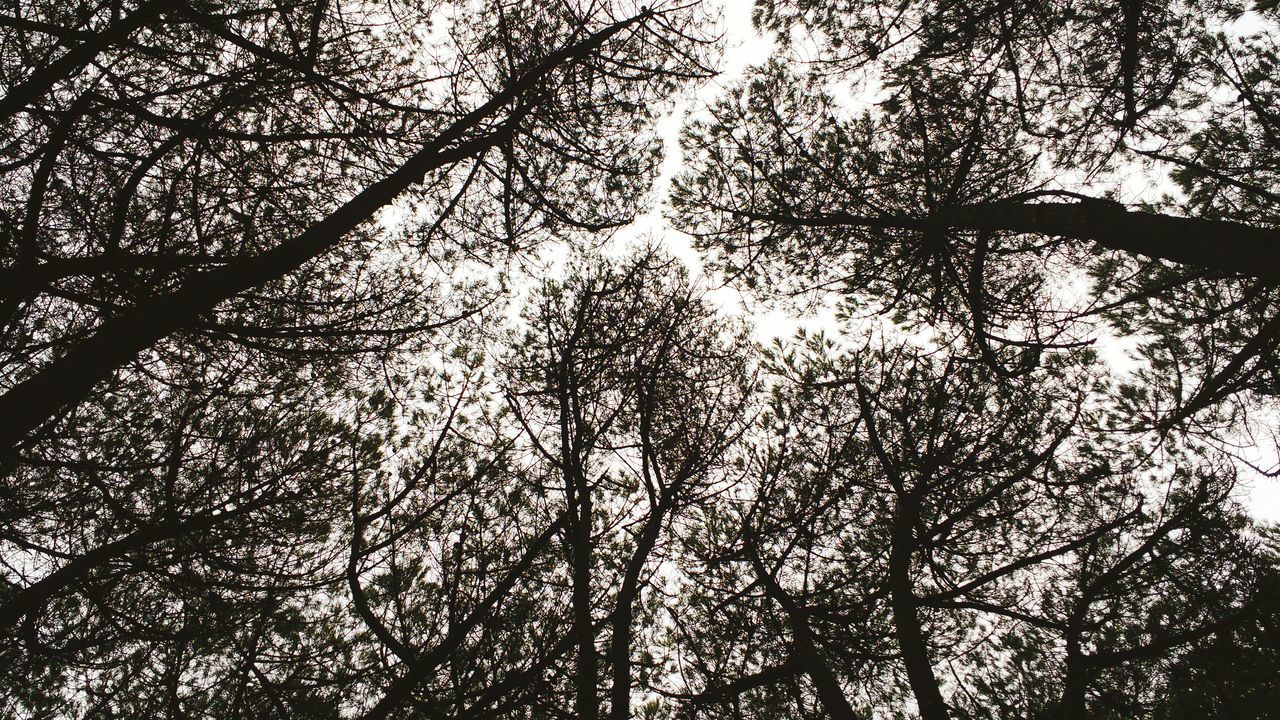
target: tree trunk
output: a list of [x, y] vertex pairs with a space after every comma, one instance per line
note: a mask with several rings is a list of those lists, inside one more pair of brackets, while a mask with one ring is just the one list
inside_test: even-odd
[[1089, 198], [1078, 202], [997, 202], [958, 207], [931, 217], [900, 215], [865, 216], [839, 212], [810, 216], [799, 216], [777, 213], [740, 212], [743, 217], [784, 225], [811, 227], [856, 227], [934, 231], [944, 228], [980, 231], [1036, 234], [1095, 243], [1110, 249], [1215, 271], [1258, 278], [1270, 282], [1280, 282], [1280, 229], [1256, 227], [1237, 222], [1132, 211], [1117, 203]]
[[948, 720], [949, 716], [947, 706], [941, 694], [929, 657], [927, 644], [918, 615], [918, 600], [915, 595], [911, 574], [912, 556], [915, 548], [914, 529], [918, 516], [920, 499], [916, 493], [901, 493], [898, 498], [893, 521], [889, 565], [890, 602], [896, 638], [912, 692], [917, 702], [922, 720]]
[[[552, 54], [478, 108], [456, 121], [388, 176], [368, 187], [303, 233], [258, 256], [241, 259], [199, 275], [174, 292], [147, 300], [121, 315], [103, 322], [94, 334], [0, 396], [0, 455], [5, 452], [62, 409], [83, 399], [94, 386], [161, 339], [192, 324], [221, 303], [246, 290], [280, 278], [339, 243], [345, 235], [372, 216], [427, 173], [482, 153], [502, 142], [512, 130], [513, 119], [497, 124], [493, 123], [504, 108], [517, 102], [523, 93], [564, 64], [584, 56], [627, 27], [647, 19], [652, 13], [648, 11], [614, 24]], [[487, 130], [477, 137], [466, 138], [488, 125]], [[517, 118], [522, 111], [518, 109], [511, 114]]]
[[1032, 233], [1095, 242], [1106, 248], [1201, 268], [1254, 277], [1270, 281], [1280, 281], [1280, 230], [1256, 227], [1234, 222], [1132, 211], [1117, 203], [1102, 201], [1086, 201], [1071, 203], [989, 204], [957, 209], [950, 216], [957, 227], [981, 230]]
[[575, 672], [575, 704], [578, 720], [596, 720], [599, 713], [597, 693], [599, 673], [595, 643], [595, 630], [592, 616], [591, 579], [593, 561], [591, 543], [591, 523], [592, 507], [589, 495], [583, 491], [578, 499], [580, 511], [571, 531], [573, 538], [571, 549], [573, 582], [572, 597], [574, 633], [578, 641], [578, 647]]
[[1053, 714], [1053, 720], [1082, 720], [1085, 716], [1085, 697], [1086, 681], [1084, 664], [1077, 629], [1073, 627], [1066, 644], [1067, 648], [1062, 692], [1058, 705]]
[[611, 701], [610, 720], [626, 720], [630, 719], [631, 671], [630, 654], [632, 645], [631, 630], [634, 618], [634, 605], [640, 594], [640, 576], [647, 560], [656, 544], [672, 493], [663, 495], [657, 507], [651, 509], [649, 518], [641, 532], [636, 549], [629, 560], [619, 592], [614, 612], [610, 652], [612, 670]]
[[753, 550], [751, 559], [754, 570], [767, 595], [780, 605], [786, 614], [792, 631], [792, 654], [790, 662], [812, 682], [820, 704], [832, 720], [855, 720], [857, 715], [845, 695], [839, 681], [820, 653], [804, 612], [768, 571]]

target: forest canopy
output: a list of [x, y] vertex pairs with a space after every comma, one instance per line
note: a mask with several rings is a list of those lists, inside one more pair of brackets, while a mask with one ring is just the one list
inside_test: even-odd
[[1280, 7], [1275, 2], [1118, 0], [634, 2], [630, 0], [22, 0], [0, 12], [0, 718], [848, 719], [1011, 720], [1270, 718], [1280, 698], [1280, 532], [1248, 493], [1280, 476]]

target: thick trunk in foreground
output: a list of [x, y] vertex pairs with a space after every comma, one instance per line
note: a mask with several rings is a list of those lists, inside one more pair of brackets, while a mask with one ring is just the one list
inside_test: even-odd
[[1280, 282], [1280, 230], [1256, 227], [1234, 222], [1133, 211], [1117, 203], [1102, 201], [1069, 203], [990, 204], [958, 209], [953, 214], [955, 226], [981, 230], [1032, 233], [1095, 242], [1106, 248], [1206, 269], [1238, 274]]
[[917, 702], [922, 720], [949, 720], [949, 713], [930, 662], [927, 644], [918, 615], [919, 601], [915, 595], [911, 576], [912, 556], [915, 544], [913, 530], [919, 511], [919, 496], [909, 493], [899, 496], [892, 532], [889, 565], [890, 602], [896, 639], [912, 692]]
[[1068, 637], [1066, 664], [1061, 695], [1058, 706], [1053, 711], [1052, 720], [1084, 720], [1086, 711], [1085, 692], [1087, 679], [1085, 675], [1083, 657], [1078, 636]]
[[1102, 200], [1084, 200], [1077, 202], [998, 202], [958, 207], [930, 217], [899, 215], [855, 215], [848, 213], [833, 213], [809, 216], [742, 212], [743, 217], [779, 224], [812, 227], [858, 227], [931, 231], [947, 228], [965, 230], [1035, 234], [1096, 243], [1110, 249], [1210, 270], [1253, 277], [1272, 282], [1280, 282], [1280, 229], [1256, 227], [1236, 222], [1132, 211], [1118, 203]]
[[[551, 55], [477, 109], [456, 121], [388, 176], [368, 187], [305, 232], [258, 256], [241, 259], [199, 275], [174, 292], [147, 300], [121, 315], [104, 322], [94, 334], [0, 397], [0, 455], [6, 452], [65, 407], [83, 399], [95, 385], [166, 336], [191, 325], [221, 303], [242, 292], [280, 278], [335, 246], [342, 238], [428, 173], [482, 153], [501, 143], [512, 130], [511, 121], [492, 124], [504, 110], [562, 65], [584, 56], [627, 27], [648, 19], [649, 11], [607, 27]], [[488, 131], [476, 137], [467, 138], [488, 124]]]

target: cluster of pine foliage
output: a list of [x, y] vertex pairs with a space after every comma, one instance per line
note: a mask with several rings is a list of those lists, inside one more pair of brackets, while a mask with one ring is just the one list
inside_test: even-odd
[[[681, 130], [682, 167], [664, 199], [652, 192], [664, 159], [655, 123], [716, 75], [724, 38], [717, 7], [674, 0], [3, 0], [0, 32], [0, 718], [822, 719], [1020, 720], [1272, 718], [1280, 704], [1280, 533], [1240, 506], [1244, 485], [1274, 472], [1280, 383], [1280, 9], [1233, 0], [755, 0], [752, 21], [774, 46]], [[766, 343], [744, 314], [725, 313], [708, 288], [734, 286], [755, 312], [835, 308], [836, 328]], [[706, 265], [697, 276], [653, 242], [602, 253], [606, 240], [658, 202]], [[1131, 368], [1117, 369], [1113, 345], [1129, 348]]]

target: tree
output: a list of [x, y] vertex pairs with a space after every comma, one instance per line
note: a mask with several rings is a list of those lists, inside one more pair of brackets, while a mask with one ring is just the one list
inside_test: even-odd
[[[703, 690], [691, 694], [691, 711], [737, 713], [855, 718], [912, 702], [921, 717], [1131, 717], [1149, 707], [1153, 670], [1193, 643], [1251, 621], [1260, 565], [1242, 532], [1240, 513], [1224, 500], [1234, 478], [1228, 466], [1188, 454], [1157, 480], [1138, 480], [1158, 469], [1091, 427], [1095, 387], [1080, 359], [1056, 361], [1036, 374], [996, 383], [982, 364], [901, 346], [873, 347], [842, 354], [820, 335], [798, 348], [774, 354], [775, 392], [762, 443], [749, 466], [750, 490], [741, 512], [706, 526], [712, 554], [695, 609], [730, 607], [755, 631], [741, 636], [686, 637]], [[702, 616], [695, 629], [714, 623]]]
[[[187, 366], [208, 384], [197, 394], [185, 383], [144, 395], [122, 388], [103, 403], [104, 422], [80, 436], [68, 436], [46, 454], [25, 462], [4, 481], [4, 579], [0, 597], [0, 621], [9, 640], [3, 650], [4, 711], [17, 715], [170, 714], [183, 707], [192, 712], [238, 678], [245, 665], [226, 666], [244, 653], [248, 667], [254, 667], [254, 656], [301, 621], [292, 599], [310, 593], [327, 562], [322, 543], [341, 504], [340, 481], [372, 461], [370, 452], [347, 452], [348, 427], [329, 416], [324, 384], [306, 376], [276, 384], [270, 396], [235, 391], [238, 383], [254, 388], [254, 368], [233, 362]], [[197, 671], [212, 691], [194, 699], [185, 682]]]
[[[342, 657], [382, 638], [343, 634], [376, 616], [326, 610], [324, 593], [358, 593], [370, 529], [348, 505], [346, 476], [377, 470], [386, 449], [343, 423], [352, 390], [403, 364], [402, 350], [430, 351], [421, 338], [490, 301], [457, 271], [465, 254], [487, 258], [530, 245], [554, 227], [568, 232], [626, 222], [657, 160], [650, 143], [634, 142], [652, 104], [670, 93], [679, 77], [703, 74], [697, 14], [680, 9], [569, 4], [274, 4], [204, 5], [145, 3], [92, 6], [31, 5], [4, 19], [6, 95], [0, 107], [6, 126], [3, 226], [3, 413], [5, 625], [25, 629], [6, 689], [30, 688], [14, 711], [197, 712], [231, 696], [236, 713], [337, 710], [361, 687], [384, 690]], [[350, 523], [355, 572], [334, 573], [329, 532]], [[420, 213], [397, 232], [379, 227], [377, 212], [406, 195]], [[206, 675], [200, 692], [188, 686], [200, 662], [235, 673]], [[493, 566], [539, 559], [519, 543]], [[383, 712], [415, 690], [411, 682], [397, 682]], [[576, 191], [562, 191], [558, 173], [573, 173]], [[494, 588], [478, 584], [478, 606]], [[349, 445], [356, 460], [337, 461]], [[490, 620], [490, 606], [470, 621]]]
[[[689, 162], [667, 207], [718, 269], [754, 288], [750, 300], [839, 298], [836, 329], [759, 347], [750, 324], [721, 308], [713, 285], [652, 244], [615, 253], [659, 169], [653, 121], [680, 89], [711, 74], [712, 26], [700, 3], [550, 2], [139, 2], [23, 4], [0, 17], [0, 412], [0, 716], [430, 719], [444, 720], [877, 718], [1035, 720], [1264, 716], [1275, 693], [1275, 528], [1250, 522], [1235, 501], [1240, 463], [1226, 443], [1266, 422], [1256, 403], [1277, 390], [1275, 241], [1275, 40], [1234, 31], [1235, 3], [897, 3], [760, 0], [755, 22], [786, 42], [684, 134]], [[1090, 346], [1103, 324], [1136, 340], [1145, 365], [1114, 377]], [[1149, 179], [1167, 170], [1179, 194], [1123, 205], [1118, 180], [1141, 163]], [[865, 114], [835, 99], [851, 89], [877, 96]], [[1275, 23], [1275, 3], [1261, 3], [1248, 22]]]
[[[991, 3], [975, 8], [956, 3], [856, 3], [833, 6], [782, 0], [759, 3], [756, 20], [782, 37], [803, 37], [813, 60], [808, 77], [796, 71], [794, 54], [765, 65], [685, 133], [692, 166], [677, 186], [672, 215], [726, 271], [774, 294], [831, 288], [858, 305], [949, 328], [990, 363], [1016, 373], [1026, 348], [1073, 346], [1090, 330], [1076, 321], [1101, 313], [1124, 316], [1124, 330], [1157, 336], [1150, 350], [1164, 362], [1160, 374], [1182, 373], [1186, 385], [1161, 401], [1159, 422], [1170, 426], [1242, 392], [1271, 395], [1278, 322], [1274, 317], [1275, 209], [1270, 67], [1277, 55], [1273, 35], [1234, 37], [1222, 31], [1244, 8], [1234, 3]], [[1166, 172], [1180, 184], [1185, 195], [1131, 207], [1116, 200], [1120, 178], [1142, 161], [1153, 181]], [[1063, 304], [1062, 280], [1088, 271], [1095, 277], [1094, 303]], [[876, 94], [873, 109], [859, 113], [833, 100], [832, 86]], [[1269, 28], [1276, 18], [1271, 8], [1259, 16]]]
[[[741, 330], [717, 319], [675, 261], [649, 249], [621, 263], [598, 262], [575, 269], [566, 282], [545, 284], [527, 315], [528, 332], [509, 361], [512, 385], [507, 392], [512, 411], [525, 429], [546, 487], [561, 497], [566, 523], [563, 540], [573, 616], [571, 631], [577, 645], [572, 674], [574, 718], [600, 717], [602, 671], [608, 674], [609, 718], [623, 720], [632, 717], [633, 693], [656, 670], [653, 660], [636, 662], [638, 640], [653, 644], [652, 625], [636, 627], [642, 619], [654, 623], [662, 605], [654, 596], [665, 583], [656, 566], [666, 551], [671, 530], [693, 506], [715, 500], [718, 470], [742, 429], [752, 388]], [[600, 626], [608, 628], [606, 651], [597, 650]]]
[[[338, 6], [319, 2], [278, 8], [274, 5], [209, 8], [151, 3], [132, 10], [114, 5], [67, 16], [55, 7], [6, 22], [11, 41], [29, 59], [52, 57], [48, 67], [13, 83], [5, 101], [10, 131], [5, 271], [7, 327], [4, 447], [12, 447], [171, 335], [209, 330], [234, 339], [360, 336], [402, 332], [427, 324], [414, 280], [374, 272], [373, 286], [332, 289], [334, 281], [379, 268], [391, 250], [370, 224], [378, 212], [412, 188], [427, 217], [421, 236], [408, 239], [434, 256], [516, 247], [548, 226], [599, 228], [624, 223], [657, 160], [650, 144], [632, 142], [648, 107], [671, 90], [676, 78], [703, 73], [693, 13], [680, 8], [636, 10], [595, 4], [436, 5]], [[335, 257], [345, 261], [338, 267], [316, 268], [324, 279], [317, 288], [305, 269]], [[313, 304], [337, 309], [334, 317], [307, 316]], [[380, 327], [368, 316], [402, 308]], [[438, 39], [427, 35], [436, 22], [446, 25]]]
[[1258, 552], [1264, 565], [1261, 582], [1254, 588], [1256, 612], [1243, 623], [1222, 630], [1200, 640], [1185, 654], [1164, 668], [1160, 678], [1162, 698], [1156, 705], [1154, 716], [1160, 718], [1264, 718], [1272, 712], [1280, 687], [1277, 681], [1277, 632], [1275, 603], [1278, 596], [1275, 587], [1275, 527], [1261, 528], [1268, 543]]
[[[5, 685], [16, 712], [199, 713], [228, 701], [228, 713], [319, 714], [350, 710], [400, 711], [431, 672], [382, 663], [391, 635], [377, 632], [377, 601], [360, 613], [362, 577], [387, 559], [360, 507], [383, 501], [382, 516], [420, 499], [378, 496], [395, 433], [349, 425], [351, 405], [375, 404], [368, 394], [437, 349], [430, 331], [478, 312], [498, 294], [467, 278], [467, 259], [494, 260], [546, 237], [621, 224], [633, 213], [657, 162], [652, 142], [636, 142], [652, 111], [685, 78], [705, 74], [698, 13], [681, 7], [634, 8], [593, 3], [313, 3], [29, 5], [2, 19], [7, 93], [0, 106], [7, 133], [0, 229], [0, 373], [5, 509], [3, 544], [5, 625], [23, 629]], [[517, 582], [541, 556], [530, 548], [545, 528], [521, 524], [529, 539], [489, 545], [488, 566]], [[492, 621], [507, 593], [500, 584], [476, 582], [458, 602], [484, 608], [466, 617], [471, 629]], [[512, 679], [497, 671], [459, 691], [460, 702], [478, 702]], [[466, 646], [457, 633], [420, 650], [452, 660]], [[399, 198], [406, 221], [393, 229], [378, 214]], [[324, 599], [346, 595], [352, 606], [336, 611]], [[398, 542], [423, 542], [425, 529]]]

